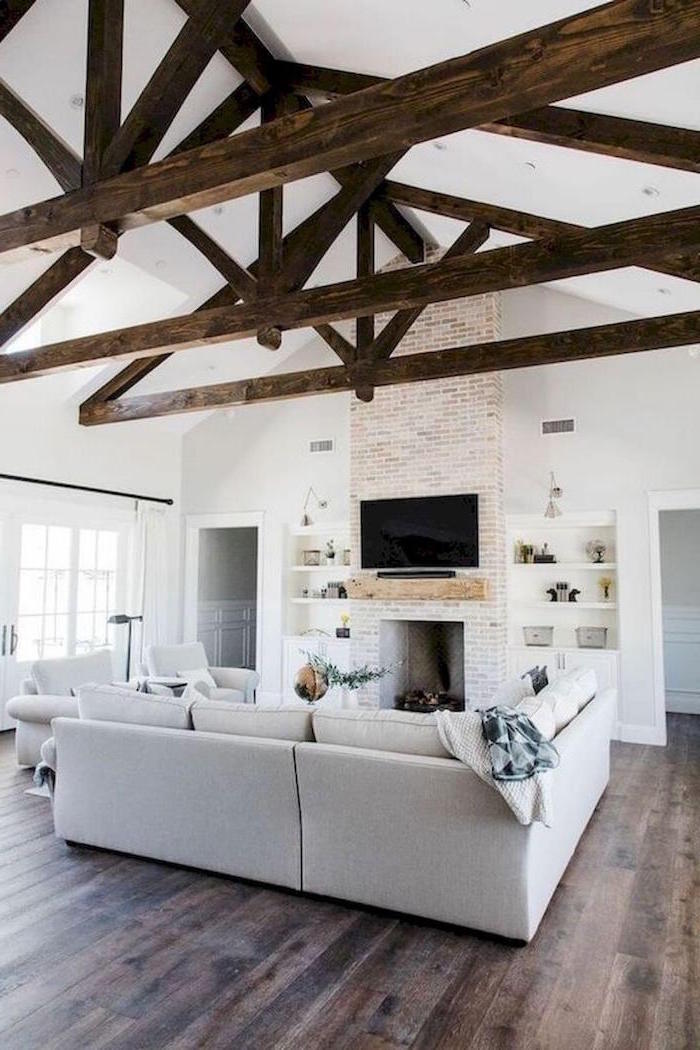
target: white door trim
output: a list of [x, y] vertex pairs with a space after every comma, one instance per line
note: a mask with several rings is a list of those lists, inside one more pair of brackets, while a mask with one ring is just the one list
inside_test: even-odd
[[660, 512], [668, 510], [700, 509], [700, 489], [685, 489], [681, 490], [649, 491], [648, 496], [650, 564], [651, 583], [652, 646], [654, 674], [654, 728], [658, 743], [665, 745], [667, 741], [666, 722], [666, 699], [664, 655], [662, 581], [660, 539]]
[[185, 559], [183, 625], [184, 641], [196, 641], [197, 623], [197, 596], [199, 565], [199, 533], [201, 529], [222, 528], [241, 528], [252, 527], [257, 529], [258, 541], [257, 548], [256, 641], [255, 669], [260, 675], [262, 666], [263, 608], [262, 604], [264, 555], [263, 551], [264, 537], [264, 512], [233, 512], [185, 516]]

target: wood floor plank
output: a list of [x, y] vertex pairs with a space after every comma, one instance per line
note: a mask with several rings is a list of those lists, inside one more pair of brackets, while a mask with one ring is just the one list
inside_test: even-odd
[[68, 847], [53, 835], [50, 802], [24, 794], [32, 774], [14, 769], [11, 733], [0, 736], [0, 884], [0, 1043], [4, 1050], [50, 1050], [242, 1048], [285, 1050], [501, 1050], [697, 1050], [700, 1022], [700, 717], [671, 715], [667, 749], [613, 744], [611, 783], [596, 810], [531, 945], [522, 948], [482, 935], [103, 851]]

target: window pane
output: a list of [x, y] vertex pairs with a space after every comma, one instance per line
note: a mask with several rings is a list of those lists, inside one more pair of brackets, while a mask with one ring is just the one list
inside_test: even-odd
[[49, 617], [45, 619], [43, 646], [43, 658], [67, 656], [68, 617], [64, 615], [61, 616]]
[[80, 569], [94, 569], [96, 562], [96, 546], [97, 534], [95, 530], [88, 530], [84, 529], [80, 531], [79, 552], [79, 565]]
[[98, 547], [96, 564], [99, 569], [115, 571], [117, 567], [118, 545], [118, 533], [111, 531], [100, 531], [98, 534]]
[[72, 531], [69, 527], [50, 526], [48, 530], [48, 546], [47, 565], [52, 568], [59, 569], [70, 569], [71, 545], [71, 535]]
[[86, 612], [92, 610], [94, 606], [95, 576], [93, 571], [80, 570], [78, 574], [77, 601], [77, 608], [78, 612]]
[[45, 574], [46, 582], [44, 612], [49, 613], [67, 613], [69, 600], [69, 573], [65, 571], [48, 569]]
[[44, 590], [46, 575], [42, 569], [20, 569], [19, 615], [40, 614], [43, 610]]
[[42, 658], [42, 616], [19, 616], [17, 625], [18, 641], [16, 656], [18, 661], [30, 661]]
[[21, 568], [41, 568], [45, 567], [46, 547], [46, 536], [47, 530], [45, 526], [26, 524], [22, 526], [21, 543]]

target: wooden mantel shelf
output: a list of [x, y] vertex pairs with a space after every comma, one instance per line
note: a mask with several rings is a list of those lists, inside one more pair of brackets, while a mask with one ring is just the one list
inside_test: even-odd
[[346, 585], [349, 599], [396, 601], [487, 601], [489, 596], [489, 585], [487, 579], [464, 576], [444, 579], [426, 578], [405, 579], [384, 577], [380, 578], [370, 574], [349, 578]]

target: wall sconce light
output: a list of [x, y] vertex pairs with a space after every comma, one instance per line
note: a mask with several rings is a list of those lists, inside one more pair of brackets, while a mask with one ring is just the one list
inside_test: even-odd
[[544, 514], [545, 518], [552, 519], [562, 516], [562, 512], [557, 502], [563, 497], [563, 491], [557, 484], [553, 471], [550, 475], [550, 484], [549, 499]]
[[326, 509], [328, 506], [328, 501], [324, 499], [319, 498], [312, 486], [310, 486], [306, 495], [303, 507], [303, 513], [300, 526], [305, 527], [313, 524], [313, 520], [311, 516], [308, 512], [309, 503], [312, 498], [315, 500], [316, 504], [319, 509]]

